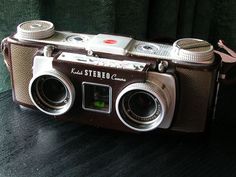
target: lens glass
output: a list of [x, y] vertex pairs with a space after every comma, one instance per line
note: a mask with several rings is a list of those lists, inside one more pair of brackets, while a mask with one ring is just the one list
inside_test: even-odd
[[154, 120], [160, 115], [162, 110], [160, 102], [159, 103], [158, 99], [148, 92], [141, 90], [133, 90], [131, 91], [126, 93], [123, 97], [121, 101], [122, 112], [129, 118], [136, 122], [141, 123], [149, 123]]
[[129, 103], [128, 102], [130, 110], [135, 114], [140, 117], [149, 117], [149, 116], [154, 114], [156, 110], [156, 105], [155, 101], [152, 96], [144, 92], [139, 92], [135, 93], [130, 96]]
[[35, 83], [36, 97], [37, 95], [38, 100], [42, 105], [55, 109], [59, 109], [66, 104], [68, 99], [69, 99], [68, 90], [64, 84], [57, 78], [53, 76], [47, 75], [45, 75], [38, 78]]
[[53, 103], [57, 103], [64, 102], [62, 101], [66, 98], [67, 94], [65, 86], [58, 80], [54, 78], [47, 78], [42, 84], [42, 92], [45, 98], [46, 99], [51, 102]]

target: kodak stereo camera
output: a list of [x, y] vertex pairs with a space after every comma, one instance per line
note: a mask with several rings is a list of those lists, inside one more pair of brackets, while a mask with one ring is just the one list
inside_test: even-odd
[[128, 37], [104, 34], [93, 35], [76, 33], [55, 31], [52, 22], [38, 20], [24, 22], [18, 25], [16, 33], [2, 40], [2, 51], [11, 76], [13, 92], [13, 98], [19, 105], [30, 108], [35, 108], [58, 119], [67, 120], [101, 127], [126, 131], [130, 130], [140, 132], [150, 131], [157, 128], [188, 132], [202, 132], [213, 115], [215, 105], [217, 85], [217, 78], [222, 60], [214, 56], [212, 45], [203, 40], [191, 38], [185, 38], [177, 40], [171, 45], [141, 41]]

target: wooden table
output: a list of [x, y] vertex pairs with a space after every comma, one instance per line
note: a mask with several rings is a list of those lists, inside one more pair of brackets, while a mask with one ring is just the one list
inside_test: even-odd
[[115, 177], [119, 176], [132, 177], [147, 177], [151, 176], [166, 177], [187, 177], [194, 176], [205, 177], [214, 177], [221, 176], [223, 177], [236, 176], [236, 119], [217, 119], [212, 125], [212, 127], [207, 136], [199, 136], [188, 134], [159, 133], [155, 132], [143, 134], [134, 134], [102, 129], [67, 122], [63, 122], [56, 120], [37, 111], [21, 110], [19, 106], [12, 102], [11, 91], [0, 93], [0, 177], [23, 177], [50, 177], [62, 176], [69, 177], [78, 176], [101, 177]]

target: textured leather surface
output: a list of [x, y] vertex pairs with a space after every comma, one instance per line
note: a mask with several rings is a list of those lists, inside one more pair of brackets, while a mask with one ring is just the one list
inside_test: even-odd
[[[121, 0], [108, 0], [104, 1], [98, 0], [81, 0], [77, 1], [71, 0], [54, 0], [50, 1], [46, 0], [23, 0], [19, 1], [9, 0], [2, 0], [0, 8], [0, 40], [14, 32], [18, 24], [27, 20], [38, 19], [51, 20], [55, 25], [57, 30], [63, 30], [86, 33], [112, 33], [132, 36], [138, 39], [174, 39], [184, 37], [195, 37], [205, 39], [209, 41], [215, 45], [219, 39], [223, 39], [232, 49], [236, 49], [236, 1], [232, 0], [179, 0], [175, 1], [171, 0], [129, 0], [125, 1]], [[6, 70], [1, 60], [0, 63], [0, 92], [10, 87]]]
[[33, 105], [33, 103], [32, 103], [28, 93], [28, 85], [33, 75], [32, 74], [31, 69], [33, 65], [33, 61], [32, 59], [34, 55], [38, 49], [36, 48], [20, 46], [18, 45], [12, 44], [11, 46], [12, 66], [12, 70], [14, 90], [16, 100], [22, 103]]

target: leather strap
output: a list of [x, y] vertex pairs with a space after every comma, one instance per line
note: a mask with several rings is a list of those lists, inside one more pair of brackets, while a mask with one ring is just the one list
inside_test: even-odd
[[224, 52], [223, 52], [216, 50], [214, 52], [219, 55], [222, 59], [222, 66], [220, 76], [221, 82], [224, 84], [229, 84], [227, 85], [235, 84], [236, 82], [236, 74], [235, 76], [236, 68], [236, 52], [233, 51], [233, 50], [226, 46], [222, 40], [219, 40], [218, 45]]
[[236, 52], [233, 51], [233, 50], [226, 46], [222, 40], [219, 40], [218, 45], [218, 46], [223, 49], [228, 53], [226, 53], [219, 51], [215, 50], [214, 52], [220, 55], [222, 59], [223, 62], [228, 63], [232, 63], [236, 62]]

